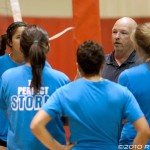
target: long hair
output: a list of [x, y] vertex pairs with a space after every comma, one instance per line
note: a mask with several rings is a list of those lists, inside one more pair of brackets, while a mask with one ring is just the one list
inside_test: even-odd
[[0, 56], [4, 55], [5, 54], [6, 46], [7, 35], [5, 34], [3, 35], [1, 35], [0, 38]]
[[30, 26], [28, 26], [22, 33], [20, 41], [20, 45], [25, 58], [26, 62], [28, 62], [31, 64], [32, 72], [32, 79], [31, 84], [30, 86], [34, 88], [34, 92], [35, 94], [39, 92], [42, 85], [42, 71], [44, 67], [46, 58], [46, 55], [49, 49], [49, 37], [46, 31], [41, 28], [41, 27], [34, 25]]

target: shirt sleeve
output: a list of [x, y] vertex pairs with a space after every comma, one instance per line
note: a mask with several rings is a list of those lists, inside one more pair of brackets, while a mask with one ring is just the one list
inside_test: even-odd
[[132, 123], [143, 116], [144, 116], [144, 115], [137, 101], [134, 96], [130, 91], [130, 83], [127, 73], [128, 75], [128, 71], [126, 70], [124, 71], [120, 74], [120, 75], [118, 79], [118, 83], [123, 86], [125, 86], [127, 91], [125, 93], [126, 96], [125, 101], [126, 105], [125, 106], [125, 111], [124, 115], [125, 119], [129, 120]]
[[128, 87], [129, 86], [129, 82], [128, 77], [126, 73], [126, 71], [124, 71], [119, 75], [118, 79], [118, 83], [121, 85]]
[[7, 108], [5, 95], [4, 86], [3, 79], [1, 76], [0, 81], [0, 109], [2, 109], [6, 110]]
[[127, 91], [125, 93], [126, 96], [125, 101], [125, 107], [124, 114], [124, 118], [132, 123], [133, 123], [137, 120], [143, 116], [144, 116], [144, 115], [141, 109], [140, 108], [139, 104], [138, 103], [132, 93], [127, 89]]
[[62, 113], [62, 109], [60, 101], [60, 96], [58, 95], [61, 95], [61, 90], [59, 89], [60, 90], [55, 90], [57, 91], [53, 93], [47, 101], [42, 107], [41, 109], [43, 110], [53, 118], [54, 116], [58, 114], [61, 115]]

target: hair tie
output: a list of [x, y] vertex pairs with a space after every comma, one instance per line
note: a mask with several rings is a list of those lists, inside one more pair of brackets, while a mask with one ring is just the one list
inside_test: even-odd
[[36, 39], [36, 41], [35, 39], [33, 43], [38, 43], [40, 41]]

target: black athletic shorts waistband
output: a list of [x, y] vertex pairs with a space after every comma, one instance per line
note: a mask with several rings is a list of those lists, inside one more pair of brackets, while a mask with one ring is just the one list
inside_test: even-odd
[[0, 146], [2, 146], [7, 147], [7, 142], [0, 139]]

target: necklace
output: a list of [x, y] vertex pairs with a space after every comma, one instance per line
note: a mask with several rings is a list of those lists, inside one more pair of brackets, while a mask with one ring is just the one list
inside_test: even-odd
[[[9, 56], [12, 62], [16, 63], [16, 64], [20, 64], [20, 63], [17, 62], [15, 60], [13, 60], [12, 56], [11, 56], [12, 53], [9, 54]], [[22, 64], [22, 63], [21, 64]]]
[[11, 53], [10, 52], [9, 57], [14, 63], [16, 63], [12, 58], [11, 54], [13, 53]]

